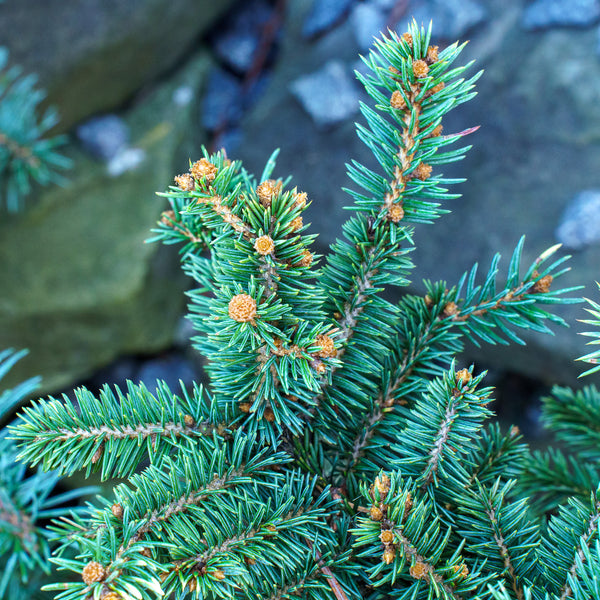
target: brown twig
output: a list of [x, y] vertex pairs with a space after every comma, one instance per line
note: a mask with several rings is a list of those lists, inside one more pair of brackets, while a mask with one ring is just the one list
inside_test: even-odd
[[[315, 556], [320, 567], [321, 571], [326, 577], [329, 585], [336, 599], [337, 600], [348, 600], [348, 598], [335, 577], [332, 571], [325, 565], [323, 563], [321, 555], [318, 550], [314, 550]], [[313, 550], [313, 546], [310, 540], [306, 540], [307, 545], [309, 549]]]

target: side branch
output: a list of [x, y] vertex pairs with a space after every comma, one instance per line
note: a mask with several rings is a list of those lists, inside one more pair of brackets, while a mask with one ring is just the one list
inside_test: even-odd
[[[593, 537], [597, 534], [600, 521], [600, 502], [596, 502], [595, 506], [596, 512], [590, 519], [588, 529], [580, 538], [581, 542], [576, 549], [575, 558], [568, 572], [574, 579], [577, 568], [577, 558], [583, 563], [585, 560], [585, 555], [582, 549], [582, 547], [592, 541]], [[561, 591], [560, 600], [565, 600], [572, 596], [573, 591], [567, 580], [567, 581]]]
[[523, 589], [518, 585], [514, 567], [511, 559], [510, 554], [505, 542], [504, 537], [499, 525], [495, 510], [489, 498], [485, 509], [485, 513], [488, 517], [492, 525], [494, 540], [498, 548], [508, 578], [517, 600], [524, 600], [524, 595]]

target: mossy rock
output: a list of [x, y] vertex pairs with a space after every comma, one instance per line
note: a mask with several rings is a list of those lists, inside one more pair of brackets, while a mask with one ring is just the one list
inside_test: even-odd
[[27, 0], [27, 2], [11, 1], [0, 4], [0, 43], [9, 49], [11, 63], [20, 65], [26, 72], [36, 73], [48, 93], [48, 101], [58, 107], [61, 117], [60, 130], [67, 130], [74, 124], [95, 113], [105, 112], [120, 106], [142, 87], [186, 59], [186, 54], [197, 38], [231, 7], [233, 0], [210, 1], [206, 0]]
[[31, 354], [11, 371], [9, 384], [35, 374], [43, 375], [43, 391], [51, 391], [70, 385], [121, 354], [154, 352], [171, 344], [176, 323], [183, 309], [185, 280], [180, 272], [176, 250], [144, 243], [167, 203], [154, 192], [164, 190], [172, 182], [173, 174], [186, 168], [188, 159], [198, 154], [201, 137], [196, 127], [198, 107], [194, 99], [186, 106], [176, 105], [173, 92], [181, 85], [191, 86], [197, 99], [211, 61], [201, 54], [174, 79], [146, 97], [123, 117], [131, 129], [131, 145], [144, 151], [146, 157], [137, 167], [115, 178], [108, 175], [106, 165], [92, 160], [75, 147], [67, 149], [75, 161], [68, 186], [41, 190], [39, 197], [25, 212], [0, 226], [0, 264], [2, 268], [2, 292], [0, 296], [0, 327], [3, 347], [29, 348]]

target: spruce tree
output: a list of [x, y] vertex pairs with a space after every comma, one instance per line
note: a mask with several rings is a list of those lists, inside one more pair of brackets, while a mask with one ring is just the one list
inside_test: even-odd
[[519, 330], [546, 332], [563, 321], [543, 306], [578, 301], [555, 283], [566, 269], [554, 246], [523, 267], [521, 239], [501, 276], [499, 255], [480, 277], [476, 265], [457, 282], [427, 282], [427, 295], [404, 294], [397, 303], [386, 300], [385, 289], [406, 287], [412, 274], [415, 223], [429, 223], [448, 211], [452, 181], [443, 177], [440, 166], [461, 159], [469, 148], [460, 146], [464, 133], [443, 133], [443, 115], [472, 98], [479, 73], [466, 77], [468, 66], [454, 66], [463, 46], [456, 43], [442, 50], [430, 43], [430, 31], [413, 24], [407, 34], [382, 36], [365, 61], [369, 74], [358, 76], [373, 102], [360, 106], [366, 123], [356, 128], [381, 167], [376, 172], [353, 160], [348, 166], [354, 210], [321, 267], [302, 215], [309, 198], [286, 180], [274, 179], [275, 153], [258, 179], [222, 152], [202, 157], [164, 194], [171, 206], [161, 217], [154, 240], [180, 245], [182, 267], [197, 283], [190, 295], [190, 317], [197, 331], [195, 345], [205, 358], [210, 385], [172, 391], [160, 381], [155, 391], [130, 382], [125, 390], [106, 388], [97, 396], [85, 389], [76, 390], [76, 400], [48, 398], [25, 409], [13, 433], [21, 443], [20, 459], [66, 474], [99, 471], [104, 479], [125, 478], [101, 504], [52, 526], [58, 546], [52, 562], [72, 574], [70, 582], [47, 585], [61, 600], [103, 600], [211, 598], [343, 600], [360, 599], [586, 599], [599, 597], [600, 559], [598, 476], [599, 395], [558, 389], [546, 402], [545, 420], [570, 450], [532, 453], [515, 427], [503, 432], [491, 418], [493, 391], [474, 367], [457, 363], [465, 338], [477, 343], [522, 343]]

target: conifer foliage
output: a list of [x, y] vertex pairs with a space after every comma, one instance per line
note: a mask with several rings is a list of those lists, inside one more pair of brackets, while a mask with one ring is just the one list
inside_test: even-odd
[[47, 137], [48, 131], [58, 123], [57, 111], [47, 108], [41, 115], [39, 106], [45, 96], [45, 92], [36, 87], [36, 76], [31, 74], [25, 76], [19, 66], [9, 66], [7, 49], [0, 46], [0, 207], [15, 212], [22, 209], [24, 197], [30, 192], [32, 180], [40, 184], [61, 183], [64, 179], [57, 170], [65, 169], [70, 166], [70, 160], [56, 151], [64, 142], [64, 136]]
[[[556, 247], [544, 252], [530, 266], [521, 266], [523, 239], [519, 242], [502, 276], [497, 255], [481, 277], [475, 265], [457, 283], [429, 282], [426, 296], [405, 295], [395, 304], [383, 298], [385, 288], [406, 286], [411, 275], [415, 223], [429, 223], [447, 211], [450, 194], [440, 166], [461, 159], [469, 148], [459, 146], [465, 133], [447, 135], [442, 128], [443, 115], [473, 97], [478, 73], [465, 79], [468, 66], [454, 66], [463, 46], [454, 44], [442, 50], [430, 44], [430, 32], [414, 24], [407, 34], [382, 37], [365, 60], [370, 73], [358, 76], [373, 102], [361, 106], [365, 122], [357, 132], [381, 165], [377, 172], [355, 161], [348, 165], [354, 211], [321, 267], [310, 246], [314, 239], [303, 220], [308, 196], [284, 180], [272, 178], [276, 154], [258, 179], [222, 152], [201, 158], [164, 194], [170, 203], [157, 228], [155, 239], [180, 246], [183, 269], [198, 283], [191, 295], [190, 317], [198, 333], [194, 344], [207, 360], [208, 388], [175, 391], [160, 383], [155, 392], [131, 382], [126, 391], [106, 389], [97, 397], [81, 388], [74, 403], [67, 398], [41, 400], [24, 410], [14, 432], [21, 444], [20, 459], [65, 473], [99, 471], [103, 477], [127, 477], [101, 505], [52, 526], [59, 545], [52, 561], [72, 574], [69, 582], [47, 585], [61, 600], [103, 600], [211, 598], [343, 600], [424, 599], [549, 599], [598, 597], [600, 504], [596, 461], [587, 467], [558, 453], [532, 455], [515, 428], [505, 432], [490, 421], [492, 392], [482, 374], [455, 362], [465, 338], [478, 343], [520, 343], [519, 330], [547, 331], [561, 320], [543, 306], [576, 301], [555, 285], [565, 259], [555, 257]], [[582, 456], [598, 461], [596, 434], [581, 423], [586, 410], [599, 415], [598, 396], [559, 391], [547, 403], [547, 423]]]
[[[14, 600], [29, 600], [38, 597], [41, 581], [40, 574], [48, 576], [50, 572], [49, 560], [51, 548], [49, 540], [51, 535], [44, 525], [49, 519], [66, 516], [71, 512], [65, 505], [82, 495], [92, 492], [90, 488], [71, 491], [60, 494], [54, 493], [59, 479], [59, 473], [38, 471], [28, 474], [25, 464], [17, 462], [18, 449], [15, 442], [10, 437], [8, 428], [4, 427], [0, 431], [0, 598]], [[3, 390], [0, 394], [0, 418], [4, 421], [18, 404], [33, 394], [39, 383], [38, 378], [32, 378], [12, 388]], [[0, 352], [0, 382], [16, 362], [25, 356], [26, 351], [17, 352], [9, 349]]]

